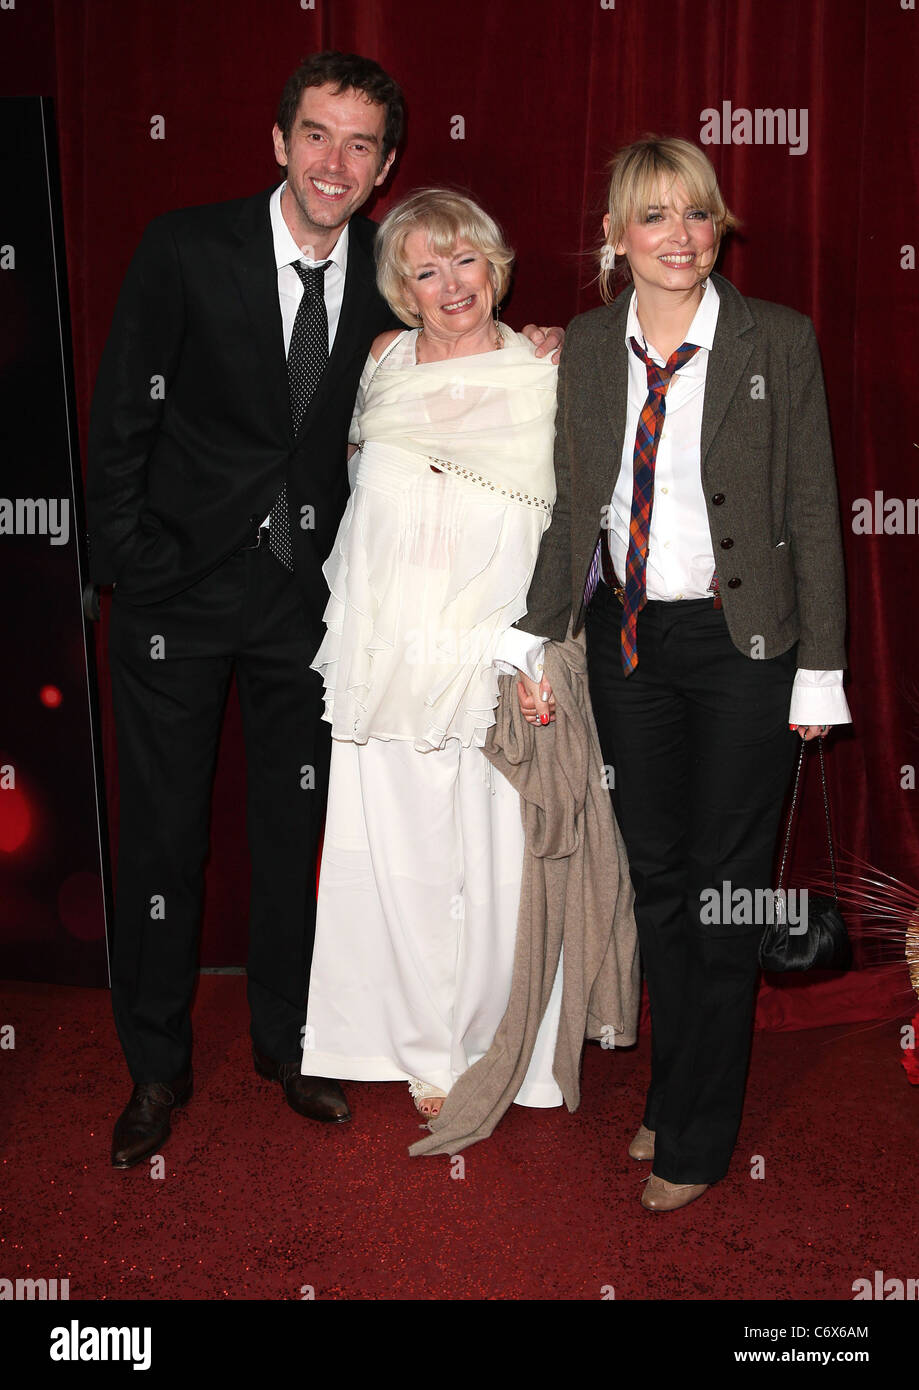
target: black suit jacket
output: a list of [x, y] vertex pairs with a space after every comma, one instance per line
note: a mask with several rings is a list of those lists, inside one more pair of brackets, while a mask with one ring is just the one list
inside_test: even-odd
[[327, 596], [321, 566], [330, 551], [348, 495], [346, 444], [357, 384], [372, 338], [397, 322], [376, 290], [372, 252], [376, 225], [358, 215], [351, 219], [344, 299], [331, 357], [295, 439], [293, 435], [269, 207], [270, 191], [248, 199], [175, 211], [150, 223], [126, 274], [99, 370], [91, 414], [87, 488], [91, 575], [97, 585], [117, 582], [119, 595], [136, 604], [154, 603], [187, 589], [238, 549], [266, 515], [285, 480], [288, 488], [296, 571], [317, 635]]

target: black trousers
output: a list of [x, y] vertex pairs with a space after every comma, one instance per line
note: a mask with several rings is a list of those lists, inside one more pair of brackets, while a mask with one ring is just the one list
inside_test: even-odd
[[752, 891], [772, 887], [772, 863], [781, 808], [793, 766], [798, 736], [788, 730], [789, 701], [796, 668], [795, 649], [769, 660], [748, 658], [734, 647], [722, 612], [708, 599], [668, 603], [649, 602], [638, 617], [638, 667], [627, 679], [621, 669], [619, 639], [622, 606], [602, 583], [588, 613], [586, 628], [590, 691], [604, 762], [613, 768], [612, 798], [629, 857], [641, 954], [650, 997], [652, 1029], [652, 1074], [643, 1120], [656, 1133], [654, 1173], [673, 1183], [715, 1182], [727, 1172], [740, 1123], [751, 1039], [761, 926], [723, 919], [744, 914], [712, 910], [711, 888], [723, 903], [724, 885]]
[[253, 1040], [259, 1050], [282, 1062], [300, 1058], [315, 921], [315, 867], [326, 800], [330, 749], [329, 726], [321, 721], [322, 681], [308, 666], [317, 646], [294, 579], [263, 545], [238, 552], [188, 591], [150, 606], [131, 605], [114, 593], [110, 637], [110, 662], [118, 749], [120, 812], [112, 994], [117, 1029], [134, 1083], [175, 1079], [189, 1067], [192, 1047], [190, 1008], [196, 978], [213, 775], [228, 686], [235, 671], [243, 719], [247, 770], [247, 828], [251, 862], [248, 992]]

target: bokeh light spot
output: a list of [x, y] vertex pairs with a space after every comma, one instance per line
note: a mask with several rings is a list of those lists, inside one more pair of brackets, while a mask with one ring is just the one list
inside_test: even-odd
[[32, 816], [28, 802], [22, 791], [11, 788], [0, 791], [0, 851], [8, 854], [13, 853], [23, 845], [28, 837], [32, 826]]

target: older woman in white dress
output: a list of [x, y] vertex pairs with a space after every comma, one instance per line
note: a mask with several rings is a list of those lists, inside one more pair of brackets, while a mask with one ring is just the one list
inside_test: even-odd
[[[409, 330], [383, 334], [374, 342], [361, 381], [352, 428], [352, 495], [325, 572], [331, 595], [326, 612], [327, 633], [313, 664], [323, 677], [333, 750], [303, 1063], [304, 1073], [365, 1081], [408, 1081], [419, 1111], [434, 1116], [457, 1077], [487, 1052], [507, 1005], [513, 963], [524, 846], [519, 796], [480, 751], [496, 715], [499, 672], [517, 669], [530, 692], [540, 689], [542, 642], [511, 626], [522, 617], [542, 534], [551, 520], [556, 368], [496, 318], [513, 257], [495, 223], [467, 197], [427, 188], [391, 210], [381, 225], [377, 244], [379, 288]], [[563, 1102], [551, 1070], [562, 994], [560, 969], [517, 1103], [545, 1108]]]

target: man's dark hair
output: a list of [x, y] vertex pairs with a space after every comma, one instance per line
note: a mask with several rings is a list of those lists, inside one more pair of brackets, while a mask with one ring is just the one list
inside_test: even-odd
[[293, 124], [302, 93], [306, 88], [332, 84], [336, 95], [352, 90], [361, 92], [372, 102], [385, 107], [386, 115], [381, 156], [381, 163], [398, 144], [402, 136], [404, 123], [404, 104], [400, 87], [376, 62], [360, 55], [335, 51], [325, 51], [306, 58], [286, 82], [279, 104], [277, 124], [283, 135], [285, 146], [289, 145]]

